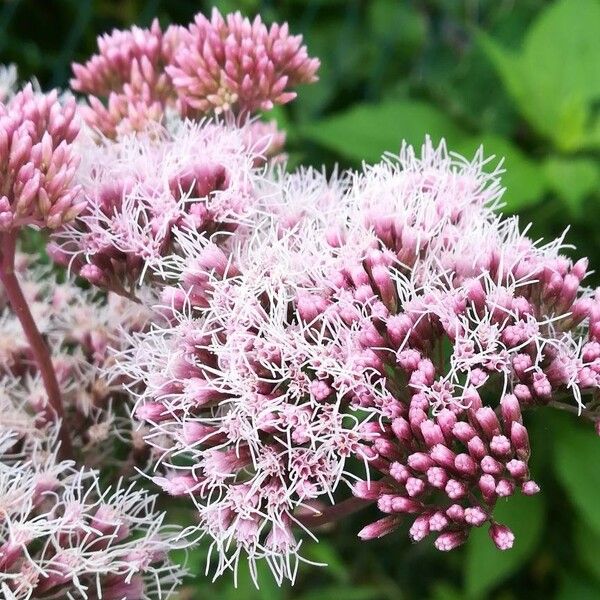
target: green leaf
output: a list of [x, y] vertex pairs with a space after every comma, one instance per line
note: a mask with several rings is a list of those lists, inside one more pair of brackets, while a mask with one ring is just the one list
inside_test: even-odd
[[575, 574], [568, 574], [563, 577], [555, 600], [597, 600], [600, 596], [600, 587], [595, 583], [582, 578]]
[[258, 589], [255, 585], [251, 577], [247, 561], [242, 559], [239, 565], [237, 575], [237, 583], [235, 587], [231, 585], [231, 581], [225, 581], [225, 589], [217, 596], [221, 600], [283, 600], [285, 597], [285, 588], [278, 586], [267, 564], [263, 561], [257, 563], [257, 571]]
[[379, 104], [368, 104], [358, 105], [345, 112], [303, 127], [301, 132], [307, 138], [356, 162], [365, 161], [374, 162], [380, 159], [382, 154], [387, 151], [398, 152], [403, 139], [419, 148], [427, 134], [436, 142], [445, 137], [450, 147], [464, 137], [459, 128], [444, 114], [432, 106], [423, 102], [406, 100], [404, 101], [389, 101]]
[[540, 496], [529, 497], [518, 495], [499, 502], [494, 512], [495, 520], [509, 526], [515, 534], [514, 548], [506, 551], [498, 551], [490, 540], [487, 527], [477, 529], [472, 532], [467, 543], [466, 560], [464, 566], [465, 588], [467, 596], [471, 598], [483, 597], [493, 588], [512, 574], [528, 560], [536, 549], [542, 530], [544, 514], [544, 507]]
[[581, 565], [592, 575], [600, 582], [600, 562], [598, 554], [600, 547], [600, 534], [579, 521], [576, 526], [575, 531], [575, 545]]
[[464, 600], [464, 595], [461, 590], [453, 586], [448, 583], [443, 582], [435, 585], [431, 593], [429, 600]]
[[586, 523], [600, 535], [600, 507], [598, 503], [598, 492], [600, 488], [600, 441], [592, 426], [577, 425], [565, 422], [564, 426], [556, 437], [555, 453], [555, 462], [557, 474], [569, 497]]
[[326, 586], [300, 596], [299, 600], [330, 600], [333, 598], [339, 598], [345, 600], [374, 600], [382, 597], [382, 591], [373, 586]]
[[339, 582], [348, 583], [350, 576], [348, 568], [334, 546], [326, 542], [322, 541], [318, 543], [312, 543], [306, 546], [304, 550], [304, 554], [306, 558], [313, 562], [326, 565], [327, 573]]
[[[423, 45], [426, 40], [427, 30], [426, 21], [422, 13], [411, 6], [400, 3], [395, 0], [380, 0], [368, 4], [368, 19], [371, 31], [375, 39], [390, 43], [391, 47], [400, 52], [404, 49], [413, 50]], [[402, 35], [398, 35], [397, 31], [402, 31]], [[380, 47], [374, 51], [381, 52]]]
[[560, 198], [566, 203], [572, 215], [577, 218], [582, 217], [583, 202], [587, 196], [596, 191], [600, 185], [600, 176], [595, 162], [589, 159], [563, 159], [554, 157], [547, 160], [544, 166], [544, 172], [550, 188]]
[[495, 166], [500, 159], [504, 158], [503, 167], [506, 171], [502, 176], [502, 182], [506, 190], [503, 199], [506, 204], [505, 210], [509, 212], [516, 212], [526, 207], [530, 207], [540, 202], [545, 191], [546, 184], [542, 169], [538, 163], [524, 154], [508, 140], [501, 137], [489, 134], [480, 137], [468, 139], [458, 145], [455, 149], [468, 157], [472, 156], [479, 146], [483, 146], [485, 157], [495, 156], [495, 160], [491, 164]]
[[507, 91], [513, 98], [520, 112], [541, 135], [551, 140], [558, 149], [565, 151], [574, 151], [595, 146], [600, 142], [600, 125], [598, 115], [593, 115], [593, 104], [600, 96], [600, 79], [598, 75], [600, 63], [600, 3], [596, 0], [559, 0], [543, 11], [528, 31], [521, 50], [516, 53], [509, 52], [483, 33], [478, 36], [481, 47], [495, 67]]

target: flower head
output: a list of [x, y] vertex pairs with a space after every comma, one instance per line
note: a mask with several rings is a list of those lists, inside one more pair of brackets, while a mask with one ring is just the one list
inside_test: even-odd
[[72, 184], [79, 159], [72, 147], [79, 130], [75, 114], [75, 101], [71, 97], [61, 104], [55, 91], [45, 95], [36, 93], [29, 84], [5, 104], [0, 102], [0, 167], [2, 174], [2, 188], [0, 192], [0, 231], [5, 231], [25, 225], [32, 225], [54, 229], [71, 220], [83, 210], [79, 187]]
[[[89, 126], [109, 137], [114, 137], [119, 133], [143, 130], [150, 122], [161, 122], [167, 107], [175, 107], [176, 97], [169, 77], [165, 72], [165, 67], [171, 59], [174, 48], [178, 44], [182, 28], [172, 25], [164, 33], [156, 19], [148, 30], [136, 27], [126, 31], [115, 30], [98, 38], [98, 54], [94, 55], [84, 64], [73, 63], [72, 90], [88, 94], [89, 105], [82, 107], [82, 113]], [[102, 103], [102, 97], [107, 104]]]
[[214, 8], [210, 20], [200, 13], [183, 36], [183, 41], [175, 50], [172, 61], [167, 70], [185, 107], [203, 114], [233, 111], [237, 113], [271, 109], [276, 104], [286, 104], [297, 95], [288, 88], [301, 84], [315, 81], [319, 63], [317, 59], [309, 58], [300, 36], [289, 36], [287, 25], [274, 24], [268, 29], [258, 15], [252, 22], [237, 12], [224, 17]]

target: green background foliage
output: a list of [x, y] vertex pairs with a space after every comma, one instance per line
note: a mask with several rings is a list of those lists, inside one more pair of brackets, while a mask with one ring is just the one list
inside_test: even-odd
[[[546, 238], [559, 235], [571, 224], [566, 240], [600, 266], [600, 2], [596, 0], [414, 0], [214, 0], [221, 11], [239, 10], [251, 16], [259, 12], [267, 22], [289, 20], [292, 31], [303, 33], [311, 53], [323, 60], [318, 84], [300, 90], [298, 101], [274, 112], [277, 119], [287, 131], [291, 163], [350, 167], [377, 160], [384, 151], [398, 151], [402, 139], [419, 145], [427, 133], [435, 140], [445, 137], [451, 149], [471, 156], [482, 143], [486, 154], [505, 158], [506, 212], [520, 214], [524, 225], [533, 220], [532, 236]], [[492, 548], [485, 530], [475, 531], [464, 548], [448, 554], [438, 553], [428, 542], [412, 545], [407, 540], [407, 527], [381, 540], [363, 544], [355, 538], [361, 522], [376, 515], [366, 512], [322, 533], [320, 545], [308, 545], [304, 553], [313, 561], [330, 565], [326, 570], [302, 565], [295, 588], [278, 589], [261, 569], [262, 590], [256, 591], [246, 571], [241, 567], [236, 589], [229, 577], [212, 584], [204, 574], [205, 547], [200, 547], [188, 556], [193, 574], [180, 599], [260, 600], [380, 600], [423, 599], [428, 600], [550, 598], [561, 600], [600, 598], [600, 441], [589, 427], [570, 416], [543, 409], [527, 416], [533, 445], [532, 471], [543, 492], [536, 498], [515, 497], [499, 505], [498, 515], [518, 534], [514, 549], [504, 554]], [[23, 79], [36, 75], [43, 87], [67, 85], [71, 60], [83, 60], [93, 52], [97, 34], [132, 24], [148, 25], [155, 15], [163, 22], [187, 23], [198, 10], [209, 11], [211, 3], [188, 0], [5, 0], [0, 3], [0, 63], [16, 62]]]

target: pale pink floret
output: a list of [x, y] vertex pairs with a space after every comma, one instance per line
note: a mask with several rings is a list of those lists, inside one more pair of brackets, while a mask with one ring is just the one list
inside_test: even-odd
[[[9, 590], [21, 598], [38, 598], [59, 595], [88, 598], [88, 589], [97, 590], [102, 598], [127, 599], [132, 600], [149, 597], [155, 592], [169, 595], [182, 580], [183, 570], [169, 563], [168, 554], [177, 545], [175, 530], [170, 531], [163, 525], [164, 515], [155, 510], [155, 497], [118, 482], [115, 487], [101, 490], [98, 473], [88, 470], [74, 471], [72, 462], [57, 462], [55, 454], [44, 452], [41, 446], [31, 456], [29, 462], [11, 462], [3, 446], [5, 442], [0, 432], [0, 449], [3, 461], [0, 473], [0, 495], [3, 499], [3, 517], [0, 523], [0, 579], [5, 594]], [[143, 554], [144, 560], [135, 560]]]

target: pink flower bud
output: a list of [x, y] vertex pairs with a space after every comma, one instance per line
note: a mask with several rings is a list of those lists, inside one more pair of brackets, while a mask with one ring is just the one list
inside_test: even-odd
[[521, 487], [521, 490], [524, 495], [534, 495], [538, 493], [540, 489], [537, 483], [533, 480], [529, 480], [524, 482]]
[[459, 523], [463, 523], [465, 516], [465, 511], [464, 507], [459, 504], [452, 504], [446, 511], [446, 515], [453, 521]]
[[520, 406], [516, 396], [512, 394], [507, 394], [502, 397], [500, 404], [505, 428], [510, 428], [510, 426], [513, 421], [522, 422]]
[[466, 522], [471, 525], [478, 527], [482, 525], [488, 518], [487, 514], [481, 507], [477, 506], [475, 507], [470, 507], [465, 509], [464, 516]]
[[468, 443], [471, 439], [477, 435], [475, 430], [472, 426], [465, 422], [459, 421], [454, 425], [453, 430], [453, 435], [459, 440], [464, 443]]
[[396, 516], [388, 516], [366, 526], [358, 533], [358, 537], [364, 540], [368, 540], [380, 538], [395, 530], [399, 526], [401, 519]]
[[501, 479], [498, 483], [496, 487], [496, 492], [499, 497], [507, 497], [513, 494], [515, 486], [512, 482], [506, 479]]
[[529, 439], [527, 430], [524, 426], [517, 422], [513, 422], [511, 426], [511, 433], [510, 435], [512, 444], [515, 449], [518, 458], [525, 460], [528, 458], [530, 451]]
[[528, 468], [526, 463], [521, 460], [513, 459], [506, 464], [507, 469], [513, 478], [517, 479], [521, 479], [527, 477], [528, 472]]
[[472, 477], [476, 474], [478, 469], [477, 464], [473, 458], [469, 454], [461, 453], [456, 456], [454, 463], [456, 470], [463, 475], [468, 477]]
[[487, 453], [487, 449], [480, 437], [476, 436], [469, 440], [467, 445], [469, 453], [475, 460], [482, 460]]
[[455, 463], [456, 455], [448, 448], [442, 444], [436, 444], [430, 451], [430, 457], [439, 465], [447, 469], [454, 469]]
[[438, 537], [434, 543], [436, 548], [441, 551], [449, 551], [454, 549], [458, 547], [464, 543], [467, 538], [467, 534], [463, 531], [459, 531], [455, 532], [447, 532], [443, 533]]
[[489, 474], [485, 474], [480, 477], [478, 484], [482, 494], [487, 501], [494, 499], [496, 496], [496, 482], [493, 476]]
[[389, 473], [390, 471], [390, 476], [400, 483], [405, 483], [410, 476], [410, 471], [403, 465], [398, 462], [393, 462], [390, 466]]
[[383, 493], [388, 494], [392, 491], [390, 486], [378, 481], [360, 481], [355, 483], [352, 489], [354, 496], [367, 500], [377, 500]]
[[475, 411], [475, 418], [481, 429], [484, 435], [488, 440], [500, 433], [500, 425], [494, 411], [489, 407], [482, 407]]
[[443, 512], [437, 511], [429, 518], [429, 522], [430, 530], [438, 532], [444, 530], [448, 524], [448, 520], [446, 516]]
[[467, 492], [467, 488], [464, 483], [454, 479], [449, 479], [444, 489], [449, 498], [453, 500], [459, 499], [465, 496]]
[[409, 477], [405, 483], [406, 491], [410, 497], [414, 497], [420, 495], [425, 489], [426, 485], [422, 480], [413, 477]]
[[490, 537], [499, 550], [507, 550], [513, 547], [515, 537], [511, 530], [507, 526], [496, 523], [494, 523], [490, 526], [489, 533]]
[[507, 437], [503, 435], [495, 435], [492, 439], [490, 443], [490, 449], [495, 456], [503, 457], [507, 456], [511, 451], [511, 444]]
[[448, 475], [444, 469], [440, 467], [431, 467], [426, 471], [428, 481], [432, 486], [439, 489], [443, 489], [446, 485], [449, 479]]
[[434, 462], [430, 456], [426, 454], [421, 452], [417, 452], [409, 455], [407, 460], [409, 467], [421, 473], [426, 473], [430, 467], [434, 466]]
[[418, 542], [425, 538], [429, 534], [430, 530], [429, 523], [429, 519], [427, 515], [423, 515], [416, 518], [409, 530], [409, 534], [411, 538], [414, 542]]

